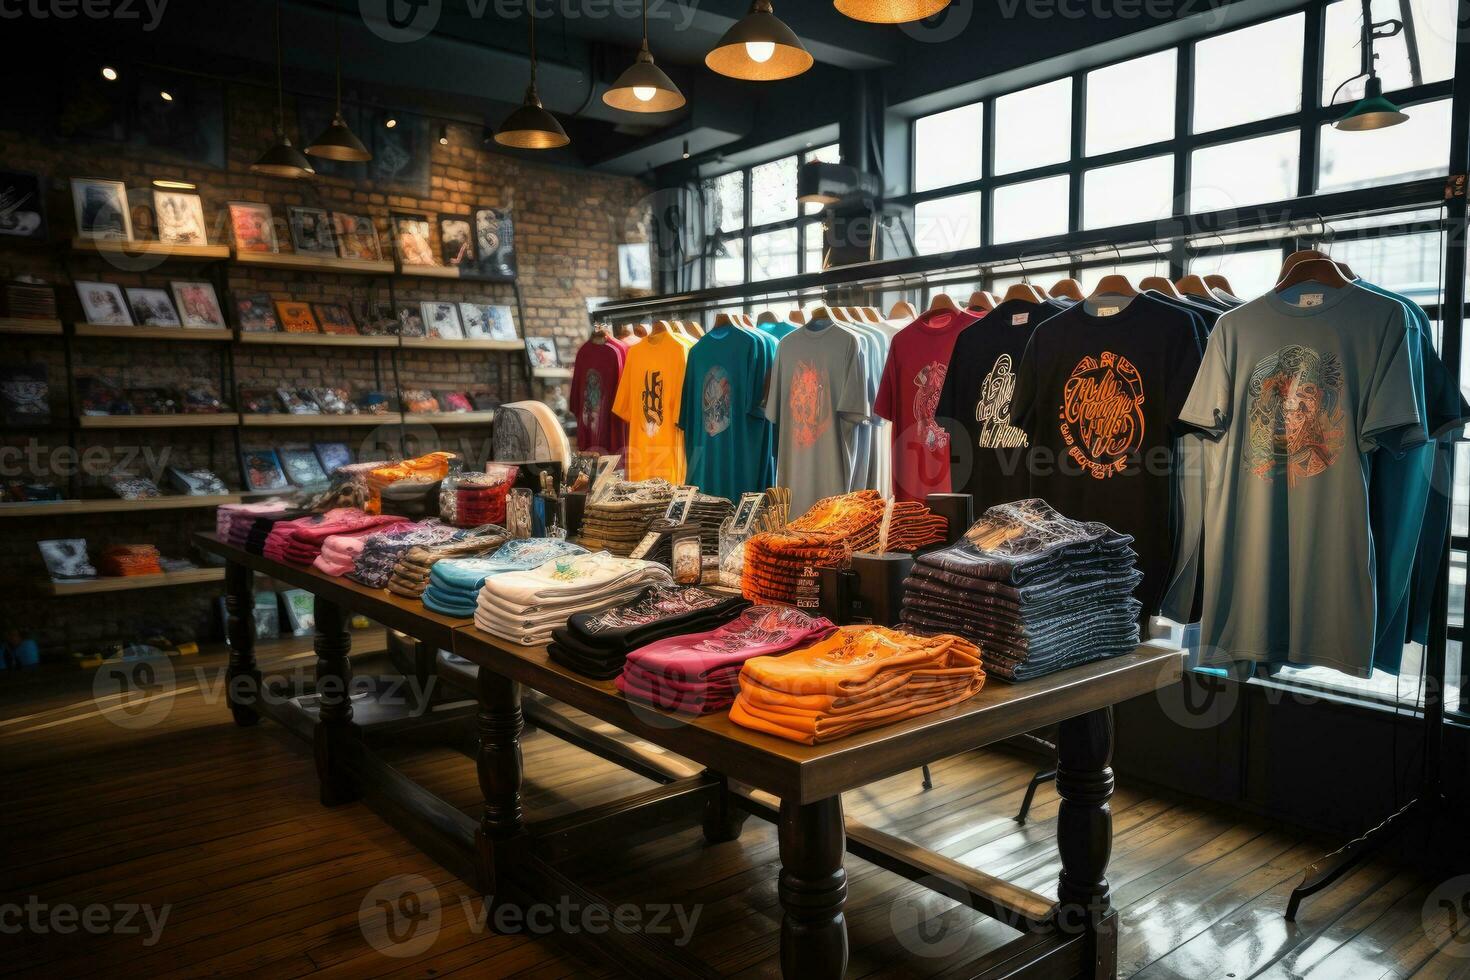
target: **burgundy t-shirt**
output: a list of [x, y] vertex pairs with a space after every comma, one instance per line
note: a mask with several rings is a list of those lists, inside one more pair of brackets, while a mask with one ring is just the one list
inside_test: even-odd
[[579, 451], [603, 454], [621, 454], [627, 447], [627, 424], [612, 412], [612, 403], [619, 384], [627, 349], [622, 343], [616, 340], [588, 340], [577, 352], [569, 394], [569, 407], [579, 421], [576, 442]]
[[923, 501], [929, 493], [950, 493], [950, 461], [948, 432], [935, 416], [954, 344], [961, 333], [980, 318], [966, 311], [932, 310], [920, 316], [893, 337], [874, 406], [875, 414], [894, 423], [891, 439], [892, 453], [893, 495], [895, 499]]

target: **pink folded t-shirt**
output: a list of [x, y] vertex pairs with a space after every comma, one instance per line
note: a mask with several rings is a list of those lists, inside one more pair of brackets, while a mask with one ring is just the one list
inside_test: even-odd
[[667, 638], [629, 652], [626, 660], [640, 671], [672, 680], [708, 680], [711, 674], [724, 668], [739, 666], [752, 657], [781, 653], [825, 636], [837, 627], [824, 617], [811, 617], [797, 609], [783, 606], [760, 605], [749, 607], [733, 620], [711, 631]]

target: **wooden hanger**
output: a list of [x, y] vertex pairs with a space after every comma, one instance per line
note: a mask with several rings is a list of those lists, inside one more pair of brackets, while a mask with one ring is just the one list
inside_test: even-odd
[[860, 307], [864, 319], [867, 323], [876, 325], [883, 320], [880, 311], [872, 307]]
[[807, 313], [800, 309], [795, 309], [790, 312], [787, 317], [788, 321], [799, 326], [807, 324]]
[[1035, 304], [1041, 304], [1045, 298], [1038, 288], [1027, 282], [1016, 283], [1009, 287], [1001, 299], [1001, 303], [1013, 300]]
[[652, 325], [646, 322], [640, 322], [633, 325], [634, 334], [641, 339], [649, 336], [652, 332]]
[[1204, 282], [1211, 288], [1232, 296], [1236, 295], [1228, 280], [1224, 275], [1216, 274], [1203, 275]]
[[1110, 295], [1126, 297], [1136, 297], [1138, 292], [1124, 275], [1110, 274], [1102, 277], [1088, 298], [1095, 299], [1104, 295]]
[[834, 320], [832, 313], [826, 305], [818, 305], [811, 310], [808, 315], [807, 324], [817, 320], [825, 319], [830, 321]]
[[911, 319], [915, 318], [917, 314], [912, 305], [904, 300], [900, 300], [893, 305], [888, 314], [888, 319], [893, 320], [897, 320], [905, 318]]
[[1214, 300], [1215, 298], [1209, 287], [1198, 274], [1188, 274], [1177, 281], [1176, 285], [1181, 294]]
[[994, 308], [997, 304], [996, 297], [988, 291], [980, 290], [972, 293], [966, 305], [972, 309], [977, 309], [988, 312]]
[[1142, 290], [1154, 290], [1175, 299], [1181, 299], [1182, 295], [1173, 283], [1165, 277], [1156, 275], [1145, 277], [1140, 281], [1139, 286]]
[[716, 314], [713, 323], [713, 329], [719, 329], [723, 327], [730, 327], [740, 329], [741, 325], [737, 318], [727, 313], [721, 312]]
[[657, 335], [666, 334], [671, 332], [671, 326], [669, 321], [665, 320], [658, 320], [653, 323], [649, 331], [649, 335]]
[[1049, 291], [1049, 296], [1053, 298], [1069, 298], [1080, 302], [1084, 297], [1080, 283], [1071, 278], [1063, 278], [1053, 285]]
[[756, 318], [757, 325], [775, 323], [779, 322], [779, 316], [773, 311], [767, 310], [761, 312]]
[[594, 325], [591, 338], [590, 338], [593, 343], [603, 344], [612, 339], [613, 336], [607, 325], [599, 323]]
[[947, 294], [939, 291], [932, 296], [928, 311], [931, 312], [938, 310], [947, 310], [958, 311], [958, 306], [952, 298]]
[[701, 325], [696, 321], [678, 321], [686, 334], [697, 339], [702, 337], [705, 331]]
[[1337, 264], [1327, 257], [1304, 259], [1295, 263], [1275, 285], [1274, 291], [1280, 292], [1293, 286], [1309, 282], [1315, 282], [1335, 288], [1343, 288], [1351, 285], [1351, 281], [1343, 273]]
[[1293, 267], [1301, 262], [1316, 259], [1323, 259], [1333, 262], [1349, 280], [1358, 278], [1346, 264], [1335, 259], [1323, 252], [1313, 249], [1305, 249], [1291, 253], [1283, 263], [1282, 270], [1278, 277], [1278, 281], [1286, 276]]

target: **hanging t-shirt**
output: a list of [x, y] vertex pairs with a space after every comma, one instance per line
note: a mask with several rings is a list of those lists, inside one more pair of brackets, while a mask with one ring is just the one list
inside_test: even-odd
[[795, 324], [785, 321], [757, 323], [757, 329], [777, 341], [798, 328]]
[[687, 466], [686, 481], [709, 494], [737, 501], [743, 493], [765, 490], [770, 448], [769, 423], [764, 416], [763, 400], [770, 363], [767, 346], [755, 333], [729, 325], [712, 329], [689, 351], [678, 423], [684, 435]]
[[1030, 497], [1029, 474], [1026, 468], [1027, 433], [1013, 421], [1015, 387], [1019, 365], [1035, 327], [1056, 314], [1057, 310], [1017, 299], [998, 304], [972, 329], [965, 329], [955, 340], [936, 412], [938, 417], [950, 430], [950, 481], [954, 492], [972, 494], [976, 516], [996, 505]]
[[819, 320], [789, 334], [780, 341], [766, 396], [765, 414], [778, 429], [777, 483], [791, 491], [791, 514], [797, 517], [822, 497], [846, 493], [853, 466], [856, 428], [870, 415], [860, 342], [854, 334], [836, 327], [831, 321]]
[[627, 425], [612, 412], [612, 404], [624, 364], [627, 347], [615, 340], [592, 340], [585, 342], [577, 353], [569, 393], [569, 404], [578, 421], [577, 446], [580, 451], [602, 454], [617, 454], [625, 450], [627, 439]]
[[667, 332], [653, 333], [628, 351], [612, 410], [629, 425], [627, 479], [633, 482], [660, 477], [675, 485], [684, 483], [686, 468], [683, 439], [678, 424], [688, 346]]
[[1193, 322], [1188, 313], [1144, 295], [1087, 299], [1049, 319], [1034, 331], [1018, 372], [1013, 411], [1015, 424], [1027, 431], [1031, 496], [1043, 498], [1062, 514], [1077, 520], [1100, 522], [1133, 538], [1143, 579], [1135, 593], [1147, 617], [1157, 610], [1167, 582], [1175, 545], [1170, 519], [1173, 508], [1175, 424], [1201, 359]]
[[1367, 494], [1369, 457], [1377, 448], [1404, 449], [1424, 439], [1411, 370], [1410, 335], [1401, 303], [1354, 285], [1336, 289], [1309, 282], [1292, 301], [1271, 292], [1222, 316], [1215, 329], [1180, 420], [1205, 432], [1205, 538], [1200, 662], [1210, 666], [1242, 661], [1328, 666], [1362, 678], [1371, 671], [1375, 631], [1375, 573]]
[[953, 350], [962, 332], [977, 322], [977, 317], [961, 311], [938, 309], [926, 312], [892, 338], [873, 411], [891, 422], [892, 493], [895, 499], [923, 501], [929, 493], [947, 493], [951, 491], [949, 433], [936, 418]]

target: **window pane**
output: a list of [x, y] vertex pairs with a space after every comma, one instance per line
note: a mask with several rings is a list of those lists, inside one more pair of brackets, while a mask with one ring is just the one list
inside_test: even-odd
[[1171, 215], [1173, 206], [1173, 156], [1165, 155], [1129, 163], [1093, 169], [1085, 172], [1083, 187], [1083, 227], [1088, 229], [1106, 227], [1161, 218]]
[[797, 172], [798, 164], [796, 155], [753, 167], [751, 172], [752, 190], [752, 209], [751, 224], [755, 226], [796, 218]]
[[1422, 303], [1439, 302], [1440, 260], [1440, 236], [1432, 233], [1416, 233], [1338, 242], [1330, 245], [1328, 249], [1332, 257], [1347, 263], [1359, 277]]
[[1318, 189], [1323, 192], [1344, 190], [1446, 174], [1448, 166], [1451, 102], [1447, 99], [1404, 108], [1410, 117], [1407, 122], [1384, 129], [1345, 133], [1328, 125], [1322, 127], [1320, 139]]
[[979, 179], [982, 175], [982, 141], [983, 103], [977, 103], [916, 119], [914, 125], [914, 190], [918, 192]]
[[998, 187], [993, 194], [993, 241], [998, 243], [1024, 240], [1066, 233], [1068, 229], [1069, 193], [1070, 177], [1059, 176]]
[[1191, 161], [1190, 211], [1197, 212], [1223, 210], [1296, 197], [1300, 146], [1299, 133], [1292, 131], [1218, 145], [1194, 151]]
[[797, 228], [790, 228], [751, 237], [752, 282], [797, 275]]
[[823, 226], [821, 221], [806, 224], [803, 229], [805, 257], [805, 272], [821, 271], [824, 267], [823, 261], [824, 251], [824, 241]]
[[981, 240], [982, 197], [979, 191], [922, 202], [914, 206], [914, 234], [916, 249], [922, 255], [938, 254], [979, 245]]
[[1200, 41], [1196, 44], [1193, 113], [1193, 131], [1197, 133], [1299, 111], [1302, 105], [1302, 72], [1304, 16], [1299, 13]]
[[1209, 274], [1223, 275], [1229, 282], [1234, 295], [1242, 299], [1251, 300], [1270, 290], [1279, 279], [1281, 267], [1284, 258], [1281, 248], [1274, 248], [1201, 255], [1192, 257], [1188, 264], [1188, 271], [1203, 276]]
[[719, 242], [716, 247], [716, 252], [712, 260], [709, 281], [710, 287], [742, 284], [744, 280], [744, 241], [738, 237]]
[[1094, 155], [1171, 139], [1174, 135], [1177, 49], [1171, 49], [1088, 72], [1086, 86], [1085, 154]]
[[1071, 133], [1072, 81], [1070, 77], [996, 98], [995, 103], [995, 174], [1005, 174], [1064, 161], [1070, 157]]
[[[1412, 15], [1421, 73], [1419, 83], [1413, 78], [1408, 50], [1408, 31], [1402, 31], [1396, 37], [1375, 39], [1376, 68], [1386, 90], [1392, 91], [1416, 84], [1444, 80], [1453, 77], [1454, 45], [1457, 33], [1455, 0], [1407, 0], [1408, 10]], [[1359, 79], [1345, 86], [1334, 101], [1333, 93], [1347, 80], [1360, 72], [1359, 36], [1361, 21], [1361, 3], [1356, 0], [1343, 0], [1329, 5], [1325, 13], [1325, 40], [1321, 97], [1324, 104], [1356, 100], [1363, 94], [1363, 80]], [[1399, 0], [1374, 0], [1372, 10], [1373, 20], [1403, 19]]]
[[704, 181], [704, 190], [708, 212], [707, 222], [710, 233], [736, 231], [744, 227], [744, 175], [742, 171], [737, 171]]

